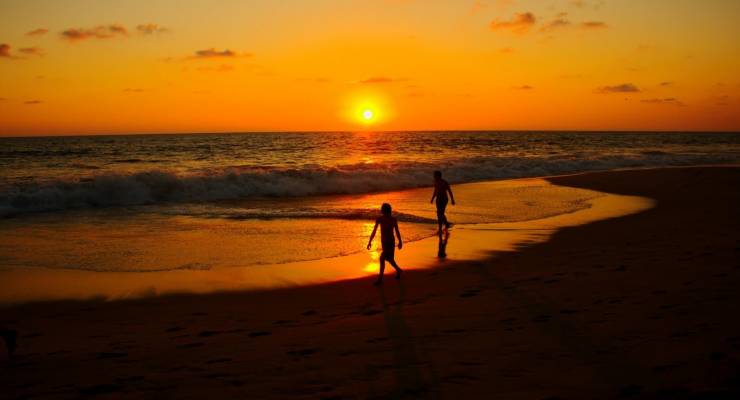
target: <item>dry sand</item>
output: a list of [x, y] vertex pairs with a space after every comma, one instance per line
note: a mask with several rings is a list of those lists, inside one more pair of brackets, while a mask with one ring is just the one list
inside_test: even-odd
[[[548, 241], [474, 263], [451, 263], [443, 268], [407, 272], [400, 283], [389, 278], [382, 288], [373, 287], [371, 278], [298, 288], [256, 292], [171, 296], [120, 302], [95, 301], [40, 303], [0, 309], [0, 323], [20, 331], [18, 354], [11, 361], [0, 357], [0, 398], [332, 398], [498, 398], [502, 399], [683, 398], [740, 398], [740, 247], [740, 167], [704, 167], [605, 172], [550, 178], [556, 184], [656, 199], [657, 207], [635, 215], [563, 229]], [[447, 252], [455, 251], [453, 232]]]

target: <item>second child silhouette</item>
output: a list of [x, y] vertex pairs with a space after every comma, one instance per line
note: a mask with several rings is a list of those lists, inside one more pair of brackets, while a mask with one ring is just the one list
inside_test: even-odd
[[402, 270], [395, 261], [395, 235], [398, 235], [398, 250], [402, 249], [403, 245], [398, 225], [397, 219], [392, 216], [392, 209], [390, 204], [384, 203], [381, 207], [381, 216], [377, 219], [369, 240], [367, 247], [369, 251], [379, 225], [381, 229], [381, 238], [382, 250], [379, 261], [380, 265], [379, 276], [374, 285], [379, 285], [383, 283], [383, 279], [385, 266], [387, 260], [396, 271], [396, 280], [400, 279]]

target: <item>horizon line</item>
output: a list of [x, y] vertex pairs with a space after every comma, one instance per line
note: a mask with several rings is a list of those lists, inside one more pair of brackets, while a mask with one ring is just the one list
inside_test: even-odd
[[46, 138], [69, 137], [95, 137], [118, 136], [165, 136], [188, 135], [229, 135], [252, 134], [324, 134], [347, 133], [455, 133], [530, 133], [534, 132], [547, 133], [679, 133], [738, 134], [740, 130], [633, 130], [629, 129], [619, 130], [561, 129], [441, 129], [417, 130], [412, 130], [264, 130], [242, 131], [199, 131], [177, 132], [138, 132], [116, 133], [70, 133], [31, 135], [26, 134], [14, 135], [0, 135], [0, 138]]

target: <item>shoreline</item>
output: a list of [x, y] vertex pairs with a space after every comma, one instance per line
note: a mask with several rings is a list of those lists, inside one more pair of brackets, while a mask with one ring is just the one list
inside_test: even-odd
[[[224, 291], [235, 292], [297, 287], [360, 278], [377, 275], [379, 251], [376, 246], [370, 251], [358, 250], [348, 254], [303, 261], [209, 268], [182, 268], [114, 271], [100, 271], [70, 268], [24, 267], [0, 271], [0, 307], [28, 303], [51, 301], [100, 299], [111, 301], [127, 300], [176, 294], [204, 294]], [[448, 236], [441, 237], [432, 233], [420, 239], [405, 241], [406, 246], [399, 253], [399, 262], [404, 269], [411, 270], [438, 268], [449, 262], [483, 262], [491, 251], [499, 253], [514, 251], [523, 244], [546, 241], [551, 235], [563, 228], [640, 212], [653, 206], [651, 199], [584, 190], [578, 193], [580, 206], [571, 210], [559, 210], [553, 215], [541, 212], [539, 218], [508, 222], [496, 222], [456, 223]], [[499, 188], [536, 188], [555, 195], [563, 189], [549, 183], [546, 178], [519, 178], [505, 180], [470, 183], [457, 185], [458, 194], [471, 193], [469, 203], [474, 205], [481, 196], [495, 196]], [[361, 204], [382, 203], [384, 197], [424, 197], [427, 193], [420, 188], [405, 191], [381, 193], [363, 196]], [[221, 237], [215, 232], [198, 239], [205, 243], [230, 241], [229, 237]], [[452, 242], [449, 257], [439, 257], [439, 252]], [[371, 227], [370, 221], [357, 220], [356, 224]], [[425, 216], [433, 211], [425, 211], [417, 214]], [[209, 226], [205, 224], [201, 229], [209, 231]]]
[[[264, 291], [166, 296], [116, 302], [94, 301], [59, 301], [0, 308], [0, 323], [20, 330], [18, 357], [9, 361], [0, 358], [0, 384], [16, 397], [32, 394], [44, 398], [102, 395], [137, 398], [167, 395], [180, 398], [225, 397], [284, 398], [366, 398], [370, 397], [539, 399], [544, 398], [731, 398], [740, 394], [740, 323], [733, 316], [740, 303], [740, 246], [739, 241], [740, 167], [674, 167], [670, 168], [597, 172], [546, 178], [554, 184], [657, 200], [657, 206], [639, 213], [562, 228], [545, 241], [521, 243], [519, 251], [502, 253], [479, 261], [451, 262], [441, 268], [407, 272], [400, 284], [390, 279], [379, 289], [369, 285], [374, 276], [317, 285]], [[57, 373], [60, 365], [67, 369], [64, 377]]]

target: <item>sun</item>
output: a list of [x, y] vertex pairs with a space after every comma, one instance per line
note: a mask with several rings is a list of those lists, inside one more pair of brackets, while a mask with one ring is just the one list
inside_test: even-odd
[[378, 129], [377, 126], [384, 126], [393, 118], [392, 106], [389, 102], [386, 96], [382, 94], [364, 91], [360, 93], [349, 94], [346, 99], [345, 107], [342, 113], [345, 120], [353, 125], [362, 127], [365, 129]]
[[374, 119], [375, 115], [375, 114], [372, 109], [366, 109], [362, 111], [362, 117], [366, 122], [370, 122]]

